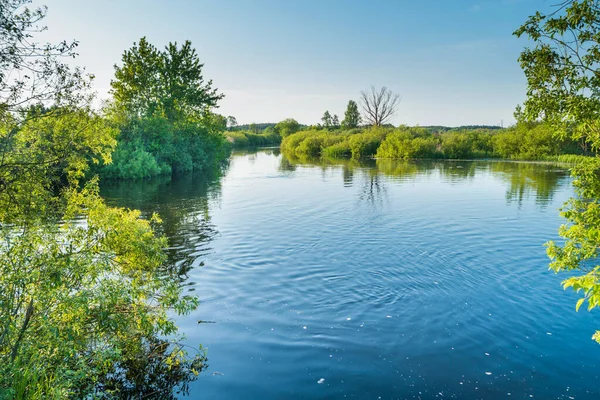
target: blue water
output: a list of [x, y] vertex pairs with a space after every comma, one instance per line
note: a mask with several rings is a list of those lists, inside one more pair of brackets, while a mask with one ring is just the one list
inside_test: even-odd
[[191, 399], [319, 399], [342, 398], [371, 399], [531, 399], [600, 399], [599, 367], [600, 346], [590, 339], [600, 323], [596, 313], [575, 312], [576, 295], [561, 288], [562, 277], [550, 273], [543, 243], [557, 236], [559, 206], [573, 194], [568, 170], [545, 164], [497, 162], [371, 162], [360, 164], [346, 161], [322, 163], [291, 161], [271, 149], [234, 155], [222, 178], [185, 177], [178, 180], [102, 188], [110, 203], [160, 212], [165, 222], [164, 229], [171, 242], [170, 257], [189, 275], [187, 288], [198, 294], [202, 305], [191, 315], [177, 319], [189, 345], [207, 347], [210, 366], [191, 387]]

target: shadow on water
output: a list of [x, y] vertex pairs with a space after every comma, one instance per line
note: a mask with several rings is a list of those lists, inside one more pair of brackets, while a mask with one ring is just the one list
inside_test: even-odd
[[[221, 191], [220, 178], [226, 171], [220, 170], [202, 174], [188, 174], [174, 178], [162, 177], [140, 181], [117, 181], [101, 183], [100, 193], [109, 205], [140, 210], [145, 217], [158, 213], [163, 221], [157, 228], [158, 232], [166, 236], [169, 244], [167, 251], [168, 260], [162, 273], [171, 278], [175, 277], [186, 291], [195, 291], [194, 282], [188, 278], [192, 269], [203, 265], [203, 260], [211, 250], [210, 244], [217, 232], [211, 221], [210, 210], [212, 204], [219, 201]], [[145, 398], [176, 399], [182, 394], [188, 393], [190, 383], [196, 380], [197, 373], [207, 368], [207, 356], [201, 351], [195, 351], [193, 347], [189, 347], [188, 357], [173, 365], [171, 361], [185, 345], [181, 343], [174, 343], [164, 338], [150, 336], [139, 339], [139, 344], [134, 357], [124, 357], [118, 372], [107, 375], [97, 384], [107, 390], [112, 390], [120, 394], [120, 398]]]
[[101, 194], [110, 205], [140, 210], [145, 217], [157, 212], [163, 222], [157, 228], [159, 233], [165, 235], [169, 241], [167, 269], [171, 272], [175, 272], [183, 284], [189, 286], [188, 290], [193, 291], [193, 283], [187, 281], [189, 272], [194, 268], [204, 265], [201, 259], [211, 251], [210, 242], [218, 234], [211, 221], [210, 210], [211, 205], [219, 201], [221, 191], [220, 180], [225, 171], [212, 171], [207, 174], [188, 174], [173, 178], [169, 177], [157, 177], [149, 180], [124, 182], [120, 181], [105, 182], [101, 184]]
[[365, 160], [301, 157], [283, 153], [280, 162], [280, 171], [295, 171], [299, 166], [321, 168], [324, 172], [331, 169], [341, 169], [344, 187], [350, 187], [358, 183], [364, 187], [359, 198], [374, 204], [382, 201], [386, 193], [386, 178], [396, 181], [414, 181], [437, 175], [446, 183], [454, 184], [473, 180], [476, 176], [486, 174], [507, 183], [506, 199], [508, 204], [515, 202], [519, 208], [528, 197], [534, 197], [537, 206], [544, 207], [551, 202], [556, 191], [564, 184], [569, 182], [570, 173], [566, 167], [545, 163], [486, 160], [467, 161], [451, 160], [416, 160], [410, 161], [385, 159]]

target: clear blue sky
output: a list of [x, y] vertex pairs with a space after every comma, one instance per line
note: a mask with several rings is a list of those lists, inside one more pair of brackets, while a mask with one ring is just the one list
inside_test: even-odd
[[143, 36], [147, 36], [151, 43], [161, 47], [170, 41], [191, 40], [205, 65], [205, 77], [213, 79], [215, 86], [226, 95], [218, 112], [236, 117], [239, 123], [278, 121], [291, 116], [304, 124], [318, 123], [325, 109], [342, 116], [349, 99], [358, 100], [360, 91], [372, 85], [385, 85], [401, 95], [402, 102], [393, 123], [415, 125], [447, 125], [512, 123], [514, 107], [525, 99], [526, 82], [516, 58], [527, 43], [512, 36], [512, 32], [536, 10], [550, 10], [556, 0], [216, 0], [105, 0], [101, 1], [73, 0], [34, 0], [34, 5], [48, 5], [48, 40], [76, 39], [80, 41], [78, 63], [96, 75], [96, 88], [101, 97], [106, 97], [115, 64], [119, 62], [122, 52]]

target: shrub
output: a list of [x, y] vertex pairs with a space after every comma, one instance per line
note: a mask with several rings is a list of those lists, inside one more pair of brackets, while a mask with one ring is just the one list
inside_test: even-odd
[[441, 135], [441, 149], [445, 158], [456, 159], [463, 159], [472, 158], [473, 154], [472, 145], [474, 144], [466, 133], [460, 133], [446, 133]]

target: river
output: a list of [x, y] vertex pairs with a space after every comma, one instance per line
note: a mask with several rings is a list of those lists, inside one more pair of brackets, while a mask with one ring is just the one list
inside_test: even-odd
[[590, 339], [600, 324], [597, 314], [575, 309], [576, 295], [561, 288], [562, 277], [549, 271], [543, 243], [556, 237], [561, 221], [557, 210], [573, 193], [568, 170], [547, 164], [488, 161], [370, 161], [366, 162], [289, 160], [273, 148], [254, 152], [235, 153], [221, 177], [186, 176], [177, 179], [103, 185], [102, 194], [110, 204], [142, 209], [146, 213], [158, 211], [164, 220], [163, 231], [170, 239], [169, 257], [187, 278], [186, 289], [198, 294], [202, 304], [193, 314], [177, 319], [189, 345], [206, 347], [210, 366], [191, 387], [190, 399], [318, 399], [341, 398], [372, 399], [505, 399], [590, 399], [600, 397], [598, 382], [600, 346]]

